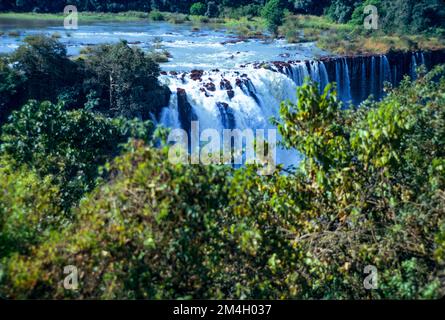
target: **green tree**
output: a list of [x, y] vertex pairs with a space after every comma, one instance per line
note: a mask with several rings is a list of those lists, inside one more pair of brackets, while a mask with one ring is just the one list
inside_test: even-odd
[[297, 11], [298, 12], [309, 14], [321, 15], [324, 11], [325, 8], [329, 6], [332, 1], [333, 0], [295, 0], [294, 3], [294, 7]]
[[145, 120], [151, 119], [151, 115], [159, 115], [161, 109], [167, 105], [170, 97], [170, 92], [168, 88], [160, 85], [158, 81], [160, 70], [159, 65], [139, 48], [129, 46], [124, 40], [114, 45], [103, 45], [89, 49], [85, 52], [84, 61], [86, 72], [86, 77], [84, 81], [84, 91], [92, 94], [91, 98], [99, 99], [99, 104], [96, 109], [110, 116], [123, 116], [131, 119], [135, 117]]
[[82, 110], [72, 111], [64, 111], [62, 104], [54, 105], [48, 102], [39, 103], [32, 100], [20, 110], [13, 113], [10, 122], [3, 127], [3, 133], [1, 137], [1, 148], [3, 152], [9, 155], [16, 161], [17, 165], [27, 165], [38, 173], [42, 178], [50, 174], [53, 178], [55, 184], [61, 188], [61, 198], [66, 209], [81, 198], [84, 193], [90, 191], [95, 185], [95, 181], [98, 176], [98, 167], [119, 153], [121, 143], [126, 143], [129, 137], [141, 138], [148, 142], [154, 129], [151, 122], [128, 121], [122, 118], [111, 119]]
[[275, 34], [277, 34], [278, 28], [282, 23], [284, 18], [284, 11], [281, 5], [280, 0], [269, 0], [264, 7], [262, 11], [262, 17], [266, 19], [267, 21], [268, 26], [269, 30]]
[[190, 14], [194, 15], [203, 16], [206, 12], [207, 7], [206, 6], [204, 3], [198, 2], [192, 5], [190, 9]]
[[39, 175], [25, 166], [15, 166], [13, 158], [2, 156], [0, 159], [0, 186], [2, 191], [0, 194], [0, 260], [18, 253], [28, 255], [31, 247], [39, 244], [48, 238], [51, 231], [58, 231], [67, 220], [60, 207], [60, 196], [58, 188], [53, 185], [50, 177], [41, 179]]
[[29, 99], [57, 101], [59, 95], [66, 90], [72, 90], [78, 82], [79, 76], [76, 64], [67, 57], [66, 47], [58, 41], [49, 37], [42, 35], [35, 35], [24, 38], [24, 43], [11, 55], [11, 60], [14, 64], [14, 68], [23, 74], [25, 78], [25, 84], [27, 93], [25, 101]]
[[18, 104], [22, 102], [23, 98], [20, 98], [25, 95], [24, 88], [24, 78], [21, 74], [11, 67], [9, 66], [9, 62], [7, 58], [0, 58], [0, 127], [6, 121], [12, 110], [18, 107]]
[[[363, 0], [333, 0], [329, 7], [326, 10], [326, 14], [333, 20], [339, 23], [346, 23], [350, 20], [353, 13], [356, 7], [363, 4]], [[363, 13], [364, 6], [362, 6], [362, 15]], [[362, 26], [364, 20], [361, 20]]]

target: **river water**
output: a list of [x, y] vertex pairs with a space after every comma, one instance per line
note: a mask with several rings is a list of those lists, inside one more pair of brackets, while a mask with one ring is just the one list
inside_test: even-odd
[[[65, 30], [61, 22], [35, 22], [0, 19], [0, 32], [5, 33], [0, 38], [0, 53], [8, 53], [14, 51], [20, 44], [25, 36], [43, 33], [49, 35], [56, 34], [60, 36], [59, 40], [67, 46], [68, 54], [77, 55], [84, 46], [106, 43], [114, 43], [122, 39], [141, 47], [145, 50], [151, 50], [153, 41], [159, 42], [164, 49], [171, 53], [172, 57], [169, 62], [162, 65], [163, 70], [185, 71], [195, 69], [233, 69], [240, 65], [255, 62], [294, 60], [304, 60], [327, 54], [316, 47], [314, 43], [289, 44], [284, 40], [266, 41], [255, 39], [244, 41], [237, 36], [225, 29], [207, 26], [201, 27], [197, 30], [190, 24], [172, 24], [164, 22], [140, 22], [96, 23], [79, 26], [78, 30]], [[9, 36], [9, 32], [19, 32], [20, 36]]]

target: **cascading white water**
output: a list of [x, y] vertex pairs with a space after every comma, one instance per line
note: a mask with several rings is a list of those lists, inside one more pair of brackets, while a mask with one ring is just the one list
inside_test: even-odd
[[287, 75], [294, 81], [297, 86], [301, 86], [303, 84], [306, 77], [309, 77], [309, 72], [305, 62], [300, 62], [299, 63], [293, 64], [288, 67], [288, 71]]
[[[163, 109], [161, 113], [160, 122], [164, 126], [176, 128], [181, 127], [180, 123], [176, 91], [183, 88], [187, 95], [187, 101], [191, 105], [199, 123], [200, 132], [206, 129], [215, 129], [222, 133], [224, 129], [228, 129], [221, 110], [225, 109], [224, 113], [230, 113], [234, 120], [234, 128], [242, 130], [247, 129], [274, 129], [273, 125], [269, 121], [271, 117], [277, 117], [279, 113], [279, 108], [281, 101], [288, 100], [295, 102], [296, 98], [296, 83], [286, 75], [271, 70], [251, 68], [247, 70], [222, 72], [216, 71], [204, 72], [200, 80], [193, 80], [188, 75], [184, 77], [180, 76], [165, 75], [161, 77], [161, 81], [168, 85], [173, 94], [169, 106]], [[277, 149], [277, 162], [287, 166], [298, 163], [298, 156], [295, 151]], [[226, 86], [219, 85], [227, 82], [234, 94], [229, 94]], [[228, 106], [222, 109], [221, 105]]]
[[360, 100], [364, 100], [366, 97], [366, 88], [367, 84], [366, 69], [366, 64], [364, 59], [362, 59], [361, 64], [361, 72], [360, 79], [361, 77], [360, 88]]
[[420, 52], [416, 53], [412, 53], [411, 60], [411, 75], [412, 79], [416, 79], [417, 77], [417, 67], [421, 65], [426, 65], [425, 57], [423, 52]]
[[425, 57], [423, 52], [420, 52], [420, 57], [421, 63], [422, 65], [426, 65]]
[[416, 58], [414, 54], [412, 55], [411, 70], [411, 75], [412, 79], [416, 79], [417, 77], [417, 71], [416, 73], [417, 63]]
[[[348, 58], [336, 58], [324, 61], [303, 61], [284, 63], [272, 63], [265, 68], [254, 65], [248, 65], [237, 70], [225, 71], [200, 71], [198, 77], [192, 77], [190, 73], [177, 74], [172, 73], [161, 76], [161, 81], [169, 86], [172, 93], [169, 106], [163, 109], [160, 116], [160, 123], [167, 127], [174, 128], [186, 127], [181, 121], [179, 99], [185, 100], [195, 118], [199, 121], [200, 131], [211, 128], [221, 132], [225, 129], [273, 129], [270, 118], [279, 116], [279, 107], [281, 102], [287, 100], [296, 102], [296, 88], [304, 83], [305, 78], [309, 77], [314, 81], [318, 82], [321, 90], [331, 81], [337, 81], [339, 98], [347, 105], [352, 101], [357, 105], [372, 93], [377, 100], [383, 96], [383, 84], [388, 81], [396, 85], [402, 75], [408, 73], [415, 77], [415, 70], [418, 64], [425, 64], [425, 58], [422, 53], [412, 54], [410, 65], [396, 63], [392, 67], [387, 56], [383, 55], [376, 57], [361, 57], [359, 67], [354, 67], [354, 61], [348, 63]], [[299, 157], [295, 151], [288, 151], [277, 148], [277, 162], [287, 166], [298, 163]], [[183, 92], [184, 96], [178, 97], [178, 92]], [[357, 73], [352, 76], [350, 69]]]
[[350, 76], [348, 64], [346, 58], [340, 58], [335, 63], [335, 77], [338, 88], [339, 96], [341, 100], [346, 104], [344, 105], [349, 105], [351, 98], [351, 89]]
[[168, 107], [162, 109], [159, 123], [166, 127], [170, 128], [175, 129], [181, 128], [181, 124], [179, 120], [178, 102], [177, 95], [176, 91], [172, 91], [172, 93], [170, 97], [170, 102]]
[[326, 67], [324, 63], [323, 62], [319, 62], [320, 66], [320, 80], [321, 90], [325, 90], [324, 89], [329, 83], [329, 79]]

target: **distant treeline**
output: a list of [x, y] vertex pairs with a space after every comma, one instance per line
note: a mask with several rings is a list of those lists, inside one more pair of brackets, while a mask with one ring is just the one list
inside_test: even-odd
[[253, 4], [258, 4], [263, 5], [267, 0], [215, 0], [211, 1], [205, 0], [183, 0], [179, 1], [175, 0], [136, 0], [132, 1], [122, 0], [103, 1], [95, 0], [16, 0], [8, 0], [0, 2], [0, 10], [28, 11], [45, 12], [58, 12], [62, 11], [65, 5], [75, 5], [79, 11], [119, 12], [131, 10], [143, 11], [156, 10], [174, 12], [189, 13], [191, 6], [196, 3], [212, 3], [229, 7], [235, 7]]
[[271, 7], [280, 14], [284, 12], [326, 15], [336, 22], [356, 24], [364, 19], [364, 8], [368, 5], [375, 5], [378, 9], [382, 28], [388, 32], [411, 32], [434, 31], [445, 27], [445, 0], [439, 0], [180, 0], [136, 0], [132, 1], [120, 0], [105, 1], [93, 0], [1, 0], [0, 5], [0, 11], [51, 13], [62, 12], [65, 5], [76, 5], [79, 11], [113, 12], [132, 11], [151, 11], [155, 10], [180, 13], [205, 15], [214, 17], [219, 16], [232, 17], [234, 13], [249, 16], [261, 15], [261, 10], [268, 2], [272, 2]]

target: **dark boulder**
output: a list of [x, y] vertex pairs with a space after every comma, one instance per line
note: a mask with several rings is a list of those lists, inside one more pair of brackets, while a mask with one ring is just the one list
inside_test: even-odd
[[183, 129], [187, 131], [190, 136], [191, 128], [191, 122], [193, 121], [197, 121], [197, 117], [193, 109], [193, 108], [188, 101], [187, 96], [185, 89], [179, 88], [177, 88], [177, 100], [178, 106], [179, 120]]

